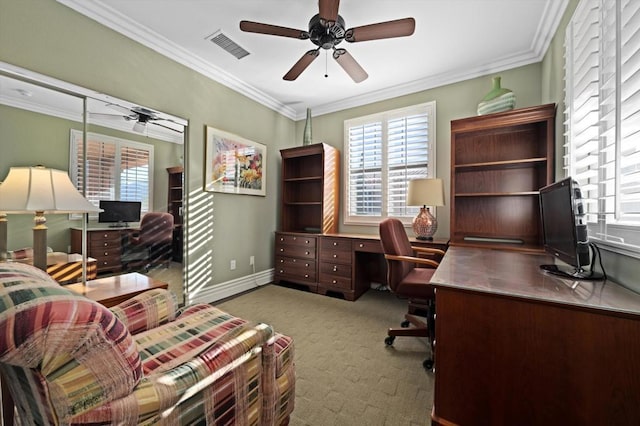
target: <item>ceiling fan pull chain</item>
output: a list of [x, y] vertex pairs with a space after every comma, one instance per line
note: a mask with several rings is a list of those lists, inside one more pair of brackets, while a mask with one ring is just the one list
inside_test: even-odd
[[328, 78], [328, 50], [325, 50], [325, 78]]

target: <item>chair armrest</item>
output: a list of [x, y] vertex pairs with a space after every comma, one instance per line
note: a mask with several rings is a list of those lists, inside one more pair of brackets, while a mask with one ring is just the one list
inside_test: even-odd
[[410, 256], [402, 256], [385, 254], [385, 259], [392, 260], [408, 262], [419, 264], [433, 266], [431, 267], [437, 268], [439, 265], [439, 263], [430, 259], [421, 258]]
[[421, 253], [427, 253], [438, 254], [444, 257], [445, 253], [446, 252], [440, 249], [423, 247], [415, 246], [411, 246], [414, 251], [414, 252]]
[[178, 304], [176, 297], [171, 291], [164, 289], [152, 289], [139, 294], [109, 309], [125, 324], [131, 334], [135, 334], [158, 327], [160, 325], [174, 320], [177, 316]]

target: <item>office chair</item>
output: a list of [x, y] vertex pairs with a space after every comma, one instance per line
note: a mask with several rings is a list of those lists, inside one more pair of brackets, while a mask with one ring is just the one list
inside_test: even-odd
[[[444, 251], [432, 248], [412, 247], [403, 225], [399, 219], [389, 218], [379, 223], [379, 234], [388, 268], [388, 284], [392, 292], [401, 297], [406, 297], [409, 301], [408, 311], [400, 328], [389, 328], [385, 343], [389, 346], [393, 344], [396, 336], [428, 337], [432, 356], [423, 362], [423, 366], [427, 369], [432, 369], [434, 364], [435, 332], [435, 292], [429, 282], [439, 263], [433, 260], [419, 257], [415, 254], [426, 253], [444, 255]], [[419, 318], [418, 314], [423, 314], [427, 318], [426, 322]], [[418, 267], [415, 265], [424, 265], [430, 268]]]
[[168, 267], [171, 261], [172, 255], [172, 250], [174, 219], [171, 213], [163, 212], [149, 212], [144, 215], [140, 223], [140, 230], [136, 233], [130, 235], [124, 246], [124, 251], [121, 257], [122, 263], [126, 270], [137, 269], [141, 267], [147, 271], [153, 266], [160, 264], [164, 264]]

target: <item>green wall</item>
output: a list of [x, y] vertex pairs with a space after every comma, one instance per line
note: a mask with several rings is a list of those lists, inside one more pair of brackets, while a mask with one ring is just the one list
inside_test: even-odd
[[[476, 115], [477, 104], [492, 87], [491, 75], [439, 87], [416, 93], [312, 118], [313, 137], [314, 141], [321, 141], [334, 146], [343, 152], [343, 127], [344, 120], [430, 101], [436, 101], [436, 176], [445, 179], [445, 202], [448, 203], [450, 187], [450, 120]], [[502, 86], [513, 90], [516, 95], [516, 107], [538, 106], [541, 102], [541, 67], [539, 63], [498, 73], [502, 78]], [[450, 233], [449, 208], [446, 206], [437, 208], [438, 228], [435, 238], [448, 238]], [[343, 211], [340, 215], [340, 232], [376, 234], [378, 230], [377, 226], [366, 226], [346, 225], [342, 223]], [[296, 122], [296, 140], [301, 141], [304, 125], [304, 120]], [[341, 206], [344, 206], [343, 191], [341, 191]]]
[[[278, 226], [278, 217], [280, 149], [301, 144], [304, 120], [295, 122], [80, 15], [53, 0], [0, 0], [0, 60], [85, 87], [188, 119], [189, 123], [186, 147], [187, 188], [190, 206], [187, 230], [191, 291], [251, 274], [248, 256], [256, 255], [256, 272], [273, 267], [273, 232]], [[343, 123], [345, 119], [429, 101], [436, 100], [436, 123], [437, 176], [445, 179], [447, 193], [450, 170], [450, 120], [474, 115], [478, 101], [490, 90], [493, 74], [313, 118], [314, 140], [326, 142], [342, 150]], [[267, 197], [256, 197], [202, 192], [205, 124], [268, 145]], [[544, 59], [539, 63], [501, 72], [503, 86], [516, 92], [517, 108], [551, 102], [558, 104], [556, 139], [556, 176], [562, 176], [563, 44], [565, 27], [579, 0], [570, 0], [568, 9]], [[628, 257], [606, 254], [606, 261], [622, 282], [627, 284], [633, 280], [632, 272], [639, 262]], [[449, 217], [447, 206], [438, 209], [439, 228], [437, 237], [447, 238], [449, 234]], [[340, 225], [342, 232], [375, 233], [376, 227], [348, 226]], [[229, 259], [237, 259], [238, 270], [229, 272]], [[7, 141], [3, 138], [0, 142], [4, 156]]]

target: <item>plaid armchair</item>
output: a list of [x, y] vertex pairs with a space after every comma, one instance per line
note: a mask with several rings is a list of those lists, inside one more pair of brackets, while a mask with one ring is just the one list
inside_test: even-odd
[[255, 425], [286, 424], [294, 407], [294, 381], [293, 344], [290, 338], [273, 332], [271, 326], [240, 319], [207, 304], [194, 305], [178, 312], [175, 297], [167, 290], [151, 290], [110, 309], [65, 289], [43, 272], [27, 265], [0, 262], [0, 372], [15, 402], [21, 424], [105, 425], [186, 424], [240, 424]]

